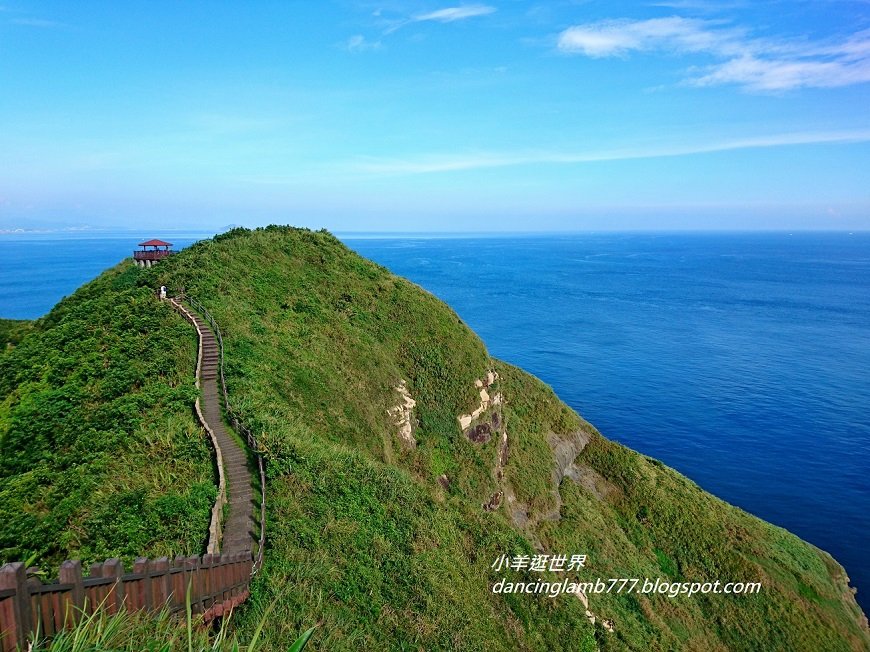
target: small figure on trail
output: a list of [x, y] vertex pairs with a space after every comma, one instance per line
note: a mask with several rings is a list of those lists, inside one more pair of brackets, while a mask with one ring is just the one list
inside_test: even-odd
[[159, 292], [159, 296], [161, 300], [163, 300], [167, 298], [167, 293], [166, 286], [161, 286]]

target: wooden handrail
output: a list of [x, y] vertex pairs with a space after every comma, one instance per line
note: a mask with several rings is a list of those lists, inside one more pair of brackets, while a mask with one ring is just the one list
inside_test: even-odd
[[[227, 502], [227, 482], [223, 459], [223, 453], [217, 437], [213, 431], [203, 413], [199, 396], [197, 396], [194, 407], [198, 420], [209, 436], [215, 454], [218, 477], [218, 495], [212, 508], [206, 553], [213, 554], [219, 552], [223, 533], [221, 521], [223, 513], [223, 509]], [[171, 299], [170, 303], [187, 319], [196, 327], [198, 338], [198, 352], [195, 378], [197, 389], [201, 389], [204, 341], [204, 337], [192, 315], [177, 299]]]
[[239, 413], [232, 408], [230, 401], [225, 378], [224, 361], [224, 345], [221, 331], [216, 321], [204, 305], [195, 298], [181, 292], [175, 298], [185, 301], [205, 319], [215, 334], [218, 342], [219, 356], [219, 374], [225, 410], [234, 429], [245, 438], [248, 446], [252, 451], [257, 461], [261, 495], [260, 508], [260, 530], [257, 554], [252, 570], [253, 575], [262, 567], [264, 553], [266, 525], [266, 491], [265, 464], [261, 449], [253, 433], [243, 422]]

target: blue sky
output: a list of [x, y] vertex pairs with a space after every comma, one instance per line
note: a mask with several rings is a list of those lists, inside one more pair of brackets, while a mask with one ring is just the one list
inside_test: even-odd
[[217, 229], [227, 224], [291, 223], [341, 230], [457, 231], [651, 229], [870, 229], [870, 2], [842, 0], [784, 1], [525, 2], [508, 0], [463, 4], [448, 0], [297, 2], [0, 2], [0, 229], [76, 226]]

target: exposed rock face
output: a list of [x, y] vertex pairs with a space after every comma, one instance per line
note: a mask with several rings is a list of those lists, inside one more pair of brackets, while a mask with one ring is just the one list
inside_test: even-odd
[[388, 415], [394, 419], [394, 425], [399, 426], [398, 435], [401, 442], [407, 447], [412, 449], [416, 447], [416, 441], [413, 435], [413, 410], [416, 405], [416, 401], [411, 397], [405, 380], [401, 380], [398, 385], [394, 388], [400, 395], [400, 402], [394, 407], [387, 411]]
[[551, 432], [546, 439], [553, 453], [555, 465], [552, 474], [554, 489], [558, 492], [558, 486], [565, 476], [571, 477], [579, 472], [574, 462], [576, 458], [590, 441], [590, 434], [584, 431], [578, 431], [565, 435], [557, 435]]
[[491, 439], [492, 433], [492, 428], [489, 423], [484, 422], [468, 429], [465, 434], [473, 443], [486, 443]]
[[509, 440], [506, 426], [502, 431], [494, 473], [495, 477], [502, 489], [503, 496], [510, 519], [518, 528], [524, 528], [529, 522], [528, 508], [525, 504], [517, 500], [514, 490], [511, 484], [505, 480], [504, 470], [509, 458]]
[[491, 497], [483, 506], [483, 509], [488, 512], [496, 511], [500, 507], [504, 493], [501, 491], [499, 491], [494, 494]]
[[[538, 520], [559, 520], [562, 501], [559, 489], [561, 482], [567, 477], [593, 492], [600, 499], [609, 490], [603, 485], [607, 482], [593, 470], [585, 465], [578, 465], [575, 460], [589, 442], [592, 435], [585, 431], [578, 431], [565, 435], [549, 434], [547, 440], [553, 453], [554, 463], [554, 468], [551, 475], [552, 481], [552, 489], [556, 504], [553, 510], [540, 516]], [[585, 607], [585, 615], [591, 624], [595, 625], [598, 620], [604, 629], [610, 632], [614, 631], [613, 620], [601, 618], [590, 610], [588, 597], [582, 592], [577, 592], [577, 596]]]
[[502, 396], [498, 393], [491, 397], [487, 390], [494, 382], [498, 380], [498, 376], [497, 372], [489, 371], [485, 378], [476, 380], [474, 385], [479, 389], [480, 397], [480, 405], [472, 413], [458, 416], [460, 427], [463, 431], [468, 429], [472, 422], [483, 414], [487, 410], [491, 407], [500, 405], [502, 402]]
[[504, 468], [508, 460], [508, 434], [505, 428], [502, 433], [502, 437], [500, 445], [496, 471], [496, 476], [499, 481], [503, 481]]
[[603, 500], [609, 495], [617, 490], [613, 485], [593, 469], [585, 465], [574, 462], [566, 469], [564, 477], [569, 478], [583, 487], [599, 500]]
[[[480, 404], [472, 413], [458, 416], [460, 427], [471, 442], [482, 444], [488, 443], [494, 434], [500, 437], [493, 475], [500, 487], [481, 507], [487, 512], [497, 511], [504, 502], [511, 521], [535, 540], [534, 529], [542, 521], [559, 519], [562, 502], [559, 486], [566, 477], [580, 484], [601, 500], [611, 489], [605, 479], [590, 468], [574, 462], [591, 439], [590, 433], [580, 430], [564, 435], [550, 433], [547, 438], [553, 456], [554, 466], [551, 475], [551, 489], [554, 499], [554, 507], [547, 513], [532, 514], [528, 505], [518, 500], [514, 489], [506, 479], [504, 471], [509, 458], [509, 442], [506, 424], [500, 410], [493, 410], [489, 418], [472, 426], [486, 411], [503, 403], [503, 398], [500, 392], [491, 397], [488, 390], [498, 379], [498, 373], [488, 371], [487, 376], [474, 382], [480, 393]], [[589, 609], [588, 597], [580, 591], [577, 596], [584, 606], [586, 618], [594, 625], [597, 621], [609, 632], [615, 631], [612, 620], [602, 619]], [[449, 486], [449, 482], [444, 474], [437, 479], [446, 490]], [[535, 546], [543, 551], [544, 547], [539, 540]]]

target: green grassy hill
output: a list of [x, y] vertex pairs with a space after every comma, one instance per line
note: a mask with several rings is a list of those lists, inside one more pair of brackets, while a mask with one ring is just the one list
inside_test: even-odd
[[[190, 447], [169, 452], [192, 475], [207, 465], [192, 433], [187, 379], [194, 356], [193, 331], [152, 298], [155, 286], [183, 289], [206, 305], [223, 329], [230, 396], [266, 450], [268, 478], [268, 535], [265, 567], [255, 580], [253, 597], [236, 622], [242, 636], [255, 628], [268, 604], [274, 606], [266, 625], [267, 644], [282, 650], [310, 624], [321, 623], [311, 650], [867, 650], [870, 638], [841, 567], [830, 556], [795, 537], [713, 497], [663, 464], [606, 440], [535, 378], [488, 355], [485, 347], [450, 308], [420, 288], [353, 253], [328, 233], [272, 226], [252, 232], [239, 229], [195, 245], [148, 271], [123, 264], [66, 300], [4, 357], [0, 415], [4, 486], [0, 518], [26, 507], [30, 525], [69, 518], [52, 503], [35, 508], [26, 480], [34, 449], [20, 414], [36, 396], [47, 407], [66, 400], [89, 419], [93, 397], [79, 393], [56, 398], [49, 386], [63, 364], [45, 365], [37, 352], [60, 333], [68, 333], [67, 358], [105, 351], [100, 379], [120, 372], [161, 337], [162, 377], [143, 362], [111, 400], [155, 399], [153, 409], [139, 411], [116, 428], [127, 437], [105, 438], [105, 451], [143, 437], [160, 413], [166, 439], [190, 442]], [[679, 581], [762, 582], [759, 595], [679, 595], [589, 594], [587, 607], [579, 597], [492, 593], [491, 586], [504, 576], [510, 582], [646, 578]], [[500, 555], [588, 554], [586, 568], [569, 572], [495, 571], [491, 567]], [[48, 552], [31, 542], [7, 548], [4, 556], [82, 549], [89, 538], [64, 548], [59, 530]], [[162, 545], [179, 546], [185, 534], [168, 527]], [[205, 532], [207, 500], [191, 508]], [[128, 464], [136, 466], [147, 451], [127, 447]], [[82, 448], [83, 431], [70, 437], [70, 456]], [[120, 311], [135, 327], [112, 327]], [[111, 545], [130, 547], [120, 534]], [[112, 348], [117, 337], [129, 344]]]
[[204, 540], [215, 495], [210, 451], [190, 408], [196, 395], [193, 374], [196, 352], [196, 334], [178, 315], [153, 299], [153, 292], [140, 284], [136, 268], [126, 263], [108, 271], [57, 305], [47, 316], [13, 333], [17, 346], [8, 346], [0, 357], [0, 562], [25, 560], [35, 555], [40, 565], [55, 571], [62, 560], [75, 557], [89, 563], [118, 555], [129, 561], [141, 554], [153, 555], [198, 553]]

